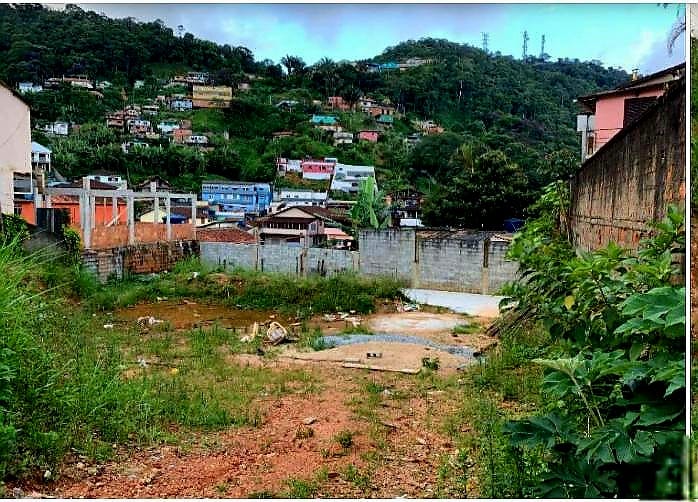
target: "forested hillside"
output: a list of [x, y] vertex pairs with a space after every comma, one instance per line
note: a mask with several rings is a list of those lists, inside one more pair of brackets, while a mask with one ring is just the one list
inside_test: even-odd
[[[415, 187], [426, 194], [425, 220], [431, 224], [481, 227], [496, 224], [504, 217], [520, 216], [546, 183], [569, 174], [578, 164], [578, 137], [574, 127], [578, 96], [613, 87], [629, 78], [626, 73], [591, 62], [530, 58], [524, 61], [444, 40], [430, 39], [403, 42], [368, 61], [335, 62], [329, 57], [308, 66], [300, 56], [289, 55], [280, 62], [256, 61], [249, 49], [199, 40], [189, 34], [179, 37], [160, 22], [141, 23], [131, 19], [113, 20], [71, 5], [59, 12], [35, 5], [1, 5], [0, 16], [0, 78], [12, 86], [21, 81], [41, 82], [48, 77], [75, 74], [111, 81], [102, 98], [68, 86], [26, 96], [32, 107], [33, 124], [60, 119], [83, 125], [81, 131], [62, 140], [37, 134], [34, 138], [54, 149], [56, 167], [68, 176], [82, 175], [96, 168], [125, 173], [134, 182], [154, 173], [169, 177], [180, 189], [197, 190], [206, 173], [247, 180], [274, 180], [276, 156], [296, 158], [307, 156], [334, 156], [344, 163], [376, 164], [379, 183], [385, 191]], [[175, 74], [190, 70], [208, 71], [217, 84], [233, 86], [236, 96], [227, 110], [197, 110], [179, 113], [162, 112], [155, 120], [172, 118], [192, 120], [194, 130], [210, 135], [212, 148], [204, 152], [155, 141], [159, 148], [124, 153], [119, 145], [127, 139], [105, 128], [104, 115], [129, 103], [143, 103], [169, 91], [164, 87]], [[377, 143], [363, 142], [339, 146], [308, 123], [311, 114], [324, 112], [318, 101], [326, 103], [329, 96], [340, 96], [353, 105], [364, 95], [393, 105], [401, 115]], [[376, 128], [376, 120], [362, 113], [331, 110], [347, 132]], [[412, 148], [406, 148], [405, 137], [417, 130], [414, 120], [432, 120], [444, 127], [443, 134], [425, 136]], [[369, 71], [368, 63], [402, 62], [410, 58], [425, 58], [429, 62], [403, 71]], [[285, 99], [299, 102], [290, 112], [274, 105]], [[289, 131], [295, 135], [272, 141], [272, 132]], [[249, 83], [247, 92], [236, 91], [239, 83]], [[135, 81], [142, 80], [145, 84], [134, 89]]]

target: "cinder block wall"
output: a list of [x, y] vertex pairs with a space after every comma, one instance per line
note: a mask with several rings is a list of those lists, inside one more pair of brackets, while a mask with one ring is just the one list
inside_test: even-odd
[[669, 205], [674, 203], [682, 212], [685, 205], [685, 81], [681, 80], [661, 98], [659, 103], [632, 125], [621, 131], [584, 164], [571, 182], [571, 198], [570, 221], [574, 246], [584, 250], [592, 250], [604, 247], [611, 241], [636, 250], [641, 239], [647, 236], [650, 222], [660, 220], [665, 216]]
[[228, 268], [238, 267], [267, 272], [276, 272], [298, 275], [316, 274], [329, 275], [341, 272], [356, 272], [366, 276], [389, 276], [405, 280], [411, 287], [431, 289], [491, 294], [498, 292], [505, 283], [515, 279], [518, 268], [517, 263], [505, 260], [508, 242], [492, 242], [483, 238], [468, 239], [448, 238], [419, 238], [414, 230], [391, 229], [372, 231], [367, 230], [360, 233], [360, 252], [317, 248], [304, 248], [280, 245], [237, 244], [220, 242], [200, 242], [201, 259], [206, 264]]

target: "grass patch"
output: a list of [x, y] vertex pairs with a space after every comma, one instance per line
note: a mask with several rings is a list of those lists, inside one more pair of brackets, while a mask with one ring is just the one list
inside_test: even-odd
[[462, 335], [469, 334], [478, 333], [482, 331], [482, 327], [478, 323], [472, 322], [473, 323], [460, 324], [453, 327], [451, 333], [457, 335]]

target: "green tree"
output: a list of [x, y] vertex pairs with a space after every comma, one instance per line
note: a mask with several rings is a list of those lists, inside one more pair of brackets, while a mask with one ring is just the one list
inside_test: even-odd
[[384, 194], [377, 189], [374, 178], [370, 177], [361, 182], [357, 200], [351, 211], [351, 216], [354, 228], [375, 228], [373, 229], [385, 228], [389, 223], [390, 217], [385, 200]]

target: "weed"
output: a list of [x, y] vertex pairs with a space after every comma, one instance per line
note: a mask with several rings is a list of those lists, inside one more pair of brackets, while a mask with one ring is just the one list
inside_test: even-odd
[[363, 473], [357, 468], [352, 464], [348, 464], [343, 474], [345, 480], [354, 484], [358, 488], [364, 492], [367, 492], [371, 487], [371, 476], [367, 473]]
[[229, 485], [227, 483], [223, 482], [221, 483], [220, 483], [215, 487], [217, 492], [220, 496], [225, 496], [229, 489]]
[[345, 450], [346, 450], [352, 447], [354, 443], [354, 432], [347, 430], [343, 430], [335, 435], [335, 441]]
[[435, 371], [439, 369], [440, 363], [438, 358], [427, 357], [423, 357], [425, 358], [422, 358], [422, 367], [432, 371]]
[[268, 491], [264, 490], [265, 491], [253, 492], [249, 493], [247, 496], [248, 499], [270, 499], [279, 498], [272, 492]]
[[457, 325], [452, 328], [452, 334], [460, 335], [463, 334], [470, 334], [477, 333], [482, 331], [482, 327], [477, 323], [473, 322], [474, 323], [461, 324]]
[[288, 498], [294, 498], [307, 499], [314, 498], [318, 490], [318, 485], [315, 481], [292, 478], [285, 481], [289, 488], [287, 495]]
[[311, 427], [303, 426], [304, 427], [299, 427], [296, 431], [295, 438], [299, 440], [308, 439], [314, 436], [314, 431]]

